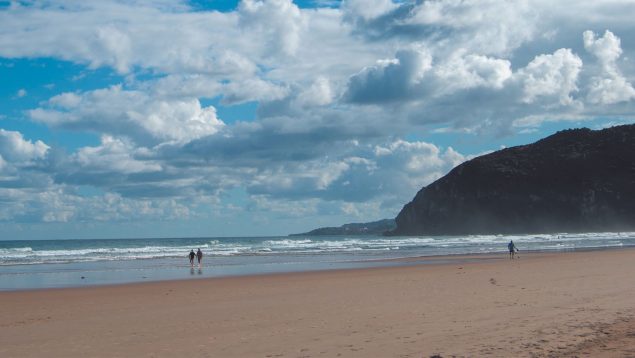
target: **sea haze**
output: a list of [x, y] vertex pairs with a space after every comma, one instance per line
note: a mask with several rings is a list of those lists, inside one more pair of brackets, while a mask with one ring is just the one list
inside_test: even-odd
[[[288, 237], [208, 238], [78, 240], [64, 240], [0, 241], [0, 290], [6, 290], [67, 287], [179, 279], [332, 269], [356, 268], [407, 264], [401, 261], [386, 261], [390, 259], [420, 257], [416, 262], [422, 263], [430, 256], [505, 252], [507, 242], [512, 239], [522, 251], [546, 251], [613, 248], [635, 246], [635, 232], [622, 233], [597, 233], [526, 235], [420, 236], [387, 237], [377, 236], [312, 236]], [[190, 250], [200, 248], [204, 253], [202, 268], [190, 267], [187, 256]]]

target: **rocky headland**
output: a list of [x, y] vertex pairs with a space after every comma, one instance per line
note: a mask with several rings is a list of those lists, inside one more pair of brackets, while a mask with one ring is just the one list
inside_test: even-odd
[[394, 235], [446, 235], [611, 231], [635, 230], [635, 125], [623, 125], [596, 131], [584, 128], [562, 131], [531, 144], [508, 148], [475, 158], [456, 167], [445, 176], [421, 189], [410, 203], [406, 204], [396, 218], [396, 228], [387, 234]]

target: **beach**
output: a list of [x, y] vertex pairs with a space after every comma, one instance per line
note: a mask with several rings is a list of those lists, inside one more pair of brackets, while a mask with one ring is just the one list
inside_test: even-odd
[[384, 267], [181, 280], [89, 287], [0, 292], [0, 357], [152, 357], [175, 356], [216, 357], [428, 357], [432, 356], [559, 357], [635, 357], [635, 249], [610, 250], [522, 254], [519, 259], [509, 260], [506, 254], [444, 257], [433, 263]]

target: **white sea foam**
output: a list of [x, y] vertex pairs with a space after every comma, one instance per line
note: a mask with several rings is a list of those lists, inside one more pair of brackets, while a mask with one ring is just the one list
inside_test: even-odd
[[437, 237], [385, 237], [369, 236], [357, 237], [335, 236], [331, 237], [265, 238], [208, 239], [194, 242], [151, 240], [147, 240], [141, 245], [133, 240], [121, 240], [104, 244], [100, 241], [83, 241], [81, 247], [77, 247], [72, 240], [50, 243], [41, 248], [35, 244], [26, 245], [17, 243], [15, 247], [2, 247], [0, 241], [0, 265], [8, 265], [77, 262], [173, 258], [184, 259], [192, 248], [202, 248], [206, 256], [229, 257], [233, 256], [310, 255], [338, 255], [355, 254], [356, 259], [365, 254], [372, 255], [386, 255], [403, 257], [448, 254], [460, 254], [505, 251], [508, 240], [513, 240], [521, 250], [561, 250], [610, 247], [635, 246], [635, 232], [626, 233], [571, 233], [528, 235], [480, 235]]

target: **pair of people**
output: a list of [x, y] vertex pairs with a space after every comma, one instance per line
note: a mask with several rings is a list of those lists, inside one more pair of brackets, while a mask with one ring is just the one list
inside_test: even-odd
[[194, 258], [196, 257], [200, 268], [203, 255], [203, 254], [199, 247], [197, 251], [196, 254], [192, 248], [191, 252], [189, 254], [189, 258], [191, 266], [193, 267], [194, 265]]

